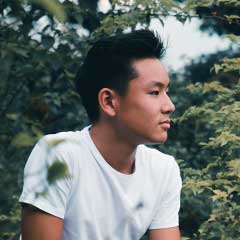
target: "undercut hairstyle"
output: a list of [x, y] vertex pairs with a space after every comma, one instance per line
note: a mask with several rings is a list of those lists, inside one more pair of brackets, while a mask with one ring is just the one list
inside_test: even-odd
[[99, 120], [100, 114], [98, 99], [98, 93], [103, 88], [109, 88], [117, 92], [122, 97], [126, 96], [128, 88], [129, 81], [139, 76], [133, 67], [133, 62], [148, 58], [152, 58], [161, 59], [165, 53], [165, 47], [159, 35], [149, 30], [137, 30], [132, 32], [103, 38], [95, 42], [89, 51], [82, 66], [79, 71], [76, 78], [76, 88], [81, 97], [82, 103], [86, 110], [90, 121], [95, 124]]

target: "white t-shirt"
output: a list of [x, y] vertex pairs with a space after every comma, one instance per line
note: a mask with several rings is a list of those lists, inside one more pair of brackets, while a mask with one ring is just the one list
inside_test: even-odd
[[[64, 219], [62, 240], [137, 240], [141, 238], [147, 229], [157, 229], [178, 226], [178, 215], [180, 204], [181, 178], [178, 165], [173, 157], [162, 153], [157, 150], [141, 145], [137, 147], [135, 159], [135, 169], [133, 173], [129, 175], [118, 172], [105, 161], [91, 139], [88, 126], [81, 131], [71, 132], [64, 132], [56, 134], [47, 135], [38, 142], [31, 153], [24, 170], [24, 185], [22, 194], [20, 198], [20, 202], [31, 204], [44, 211], [60, 218]], [[48, 185], [47, 176], [47, 167], [51, 165], [56, 160], [64, 162], [68, 166], [69, 176], [57, 181], [53, 184]], [[46, 194], [38, 194], [44, 192], [45, 190]]]

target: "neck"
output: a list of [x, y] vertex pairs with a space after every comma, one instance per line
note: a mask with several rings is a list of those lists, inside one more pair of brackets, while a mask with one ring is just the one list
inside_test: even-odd
[[128, 142], [127, 140], [120, 136], [116, 130], [109, 124], [99, 123], [93, 125], [90, 131], [90, 135], [93, 141], [97, 148], [104, 158], [108, 163], [110, 165], [115, 169], [120, 172], [126, 174], [131, 174], [134, 168], [136, 148], [137, 146]]

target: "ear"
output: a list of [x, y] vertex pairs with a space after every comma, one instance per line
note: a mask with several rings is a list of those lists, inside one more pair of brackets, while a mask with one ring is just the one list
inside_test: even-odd
[[111, 117], [114, 117], [116, 114], [118, 104], [117, 95], [115, 91], [111, 89], [107, 88], [103, 88], [99, 91], [98, 96], [98, 100], [100, 108], [100, 110], [104, 112], [107, 115]]

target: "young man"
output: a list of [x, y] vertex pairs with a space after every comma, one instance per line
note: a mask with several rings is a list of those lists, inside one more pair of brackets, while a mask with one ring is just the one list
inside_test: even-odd
[[[92, 124], [81, 131], [60, 133], [46, 136], [39, 141], [33, 150], [25, 167], [25, 178], [23, 192], [19, 201], [23, 203], [22, 240], [61, 240], [139, 240], [149, 229], [149, 240], [180, 240], [180, 234], [178, 226], [178, 214], [180, 202], [181, 180], [178, 165], [172, 157], [142, 144], [153, 144], [166, 142], [167, 136], [167, 131], [170, 127], [170, 113], [174, 111], [174, 106], [168, 95], [169, 80], [168, 75], [160, 60], [164, 52], [164, 47], [160, 39], [149, 30], [139, 30], [131, 33], [105, 38], [96, 42], [89, 52], [77, 77], [77, 88]], [[36, 196], [35, 192], [41, 192], [47, 184], [47, 166], [56, 160], [66, 163], [70, 173], [68, 177], [48, 186], [47, 194]], [[53, 142], [59, 143], [54, 146]]]

